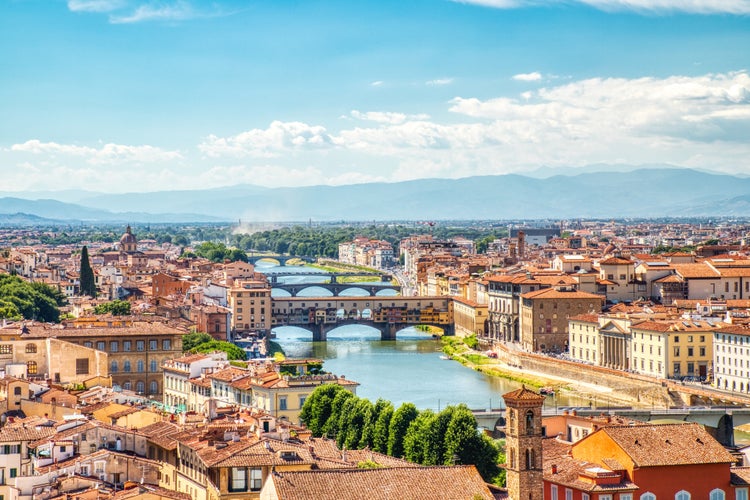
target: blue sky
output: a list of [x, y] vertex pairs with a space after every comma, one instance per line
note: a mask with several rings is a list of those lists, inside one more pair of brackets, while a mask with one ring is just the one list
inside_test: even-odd
[[606, 0], [530, 1], [515, 0], [287, 1], [9, 0], [0, 4], [0, 163], [3, 191], [46, 190], [77, 188], [112, 192], [199, 188], [245, 183], [273, 186], [350, 183], [529, 172], [545, 167], [561, 174], [591, 164], [632, 165], [667, 164], [750, 175], [750, 0]]

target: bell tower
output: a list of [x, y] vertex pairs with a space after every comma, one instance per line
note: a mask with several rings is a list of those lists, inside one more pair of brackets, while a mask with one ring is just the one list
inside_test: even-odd
[[544, 397], [522, 386], [521, 389], [503, 395], [506, 407], [506, 483], [510, 500], [543, 500], [542, 430], [541, 419]]

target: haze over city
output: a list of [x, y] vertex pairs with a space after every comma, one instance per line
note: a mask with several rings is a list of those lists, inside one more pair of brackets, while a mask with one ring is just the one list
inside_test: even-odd
[[599, 0], [561, 2], [496, 0], [454, 1], [158, 2], [122, 0], [8, 1], [0, 5], [0, 166], [4, 192], [74, 189], [116, 192], [206, 188], [244, 183], [270, 187], [349, 184], [516, 173], [543, 176], [601, 164], [600, 170], [662, 164], [733, 174], [750, 173], [750, 84], [748, 52], [750, 45], [750, 2]]

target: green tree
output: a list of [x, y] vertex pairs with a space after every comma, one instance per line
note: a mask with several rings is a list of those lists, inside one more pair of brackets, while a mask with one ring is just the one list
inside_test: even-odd
[[[356, 398], [352, 411], [347, 415], [346, 430], [346, 435], [344, 443], [347, 449], [352, 449], [363, 448], [369, 445], [368, 442], [371, 442], [372, 430], [370, 423], [374, 409], [372, 404], [367, 398]], [[364, 441], [364, 445], [360, 444]]]
[[349, 391], [339, 391], [334, 398], [331, 407], [331, 413], [328, 419], [323, 426], [322, 431], [324, 436], [335, 437], [339, 434], [340, 430], [340, 423], [339, 423], [343, 408], [348, 400], [357, 397]]
[[[385, 454], [388, 450], [388, 439], [390, 422], [394, 412], [394, 407], [390, 401], [385, 401], [383, 407], [379, 410], [375, 425], [373, 437], [373, 450]], [[376, 402], [376, 408], [379, 406]]]
[[87, 246], [84, 245], [81, 250], [80, 271], [80, 294], [89, 296], [95, 298], [97, 294], [95, 279], [95, 277], [92, 269], [90, 263]]
[[416, 418], [410, 423], [403, 440], [403, 457], [412, 462], [421, 464], [425, 463], [427, 447], [428, 448], [433, 446], [427, 441], [430, 437], [430, 430], [436, 420], [436, 416], [433, 411], [428, 409], [420, 412]]
[[243, 361], [247, 359], [247, 353], [241, 348], [236, 345], [229, 342], [216, 340], [213, 340], [202, 343], [192, 348], [189, 352], [194, 353], [209, 353], [217, 351], [222, 351], [227, 353], [227, 360], [238, 360]]
[[94, 309], [94, 314], [111, 314], [117, 316], [129, 315], [131, 312], [131, 304], [129, 301], [121, 300], [112, 301], [97, 305]]
[[499, 451], [492, 440], [478, 431], [475, 417], [467, 407], [463, 404], [456, 407], [447, 428], [445, 435], [445, 457], [444, 464], [473, 464], [486, 481], [492, 481], [499, 471], [497, 464]]
[[182, 348], [183, 352], [187, 352], [191, 350], [201, 344], [215, 340], [209, 334], [202, 332], [195, 332], [184, 335], [182, 339]]
[[300, 419], [308, 428], [315, 437], [319, 437], [323, 435], [323, 429], [331, 414], [334, 399], [339, 392], [345, 390], [342, 386], [335, 384], [323, 384], [315, 389], [305, 401], [300, 413]]
[[403, 441], [410, 424], [418, 415], [418, 411], [415, 405], [411, 403], [404, 403], [394, 412], [389, 426], [388, 449], [388, 455], [400, 458], [403, 456]]
[[40, 282], [28, 283], [17, 276], [9, 275], [0, 275], [0, 318], [37, 320], [48, 322], [59, 322], [60, 316], [59, 307], [66, 304], [66, 298], [60, 291]]

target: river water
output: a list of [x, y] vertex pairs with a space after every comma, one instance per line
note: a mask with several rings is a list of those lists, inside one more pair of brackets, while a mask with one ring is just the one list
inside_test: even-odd
[[[520, 383], [485, 375], [453, 361], [441, 359], [441, 342], [411, 327], [398, 332], [396, 341], [382, 341], [376, 329], [361, 325], [348, 325], [329, 331], [326, 342], [312, 342], [312, 333], [301, 328], [283, 327], [274, 329], [276, 339], [288, 357], [313, 357], [323, 359], [325, 370], [358, 382], [357, 394], [373, 401], [379, 398], [390, 400], [397, 406], [404, 402], [413, 402], [418, 408], [439, 410], [449, 404], [466, 403], [471, 409], [503, 408], [502, 395], [520, 387]], [[561, 395], [547, 398], [548, 407], [588, 406], [589, 400]], [[260, 272], [277, 270], [296, 271], [312, 271], [312, 268], [288, 266], [277, 267], [261, 262], [255, 268]], [[283, 279], [290, 283], [319, 283], [321, 278], [295, 276]], [[330, 296], [330, 292], [312, 287], [301, 292], [298, 296]], [[277, 297], [289, 295], [282, 290], [273, 290], [272, 295]], [[340, 295], [358, 295], [362, 292], [353, 289]], [[379, 295], [394, 294], [389, 290], [384, 290]]]

